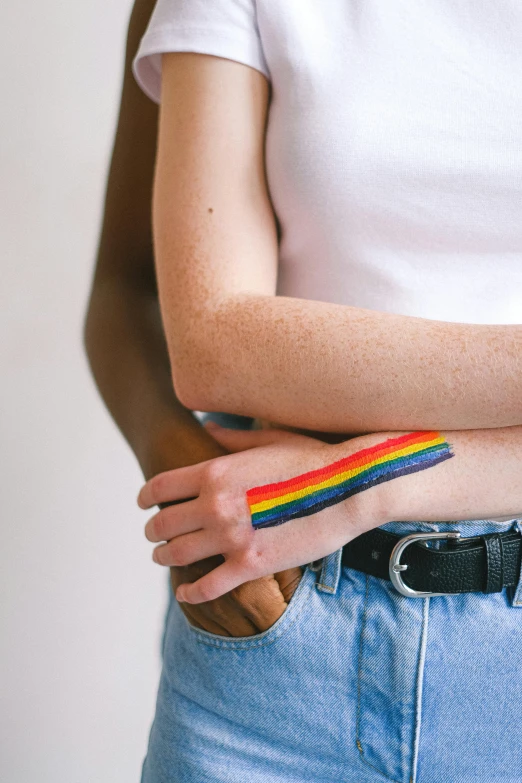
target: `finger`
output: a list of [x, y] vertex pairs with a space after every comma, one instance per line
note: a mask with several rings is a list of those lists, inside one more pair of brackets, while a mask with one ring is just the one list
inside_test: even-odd
[[[225, 628], [228, 634], [233, 637], [250, 636], [257, 634], [263, 629], [258, 627], [249, 619], [240, 613], [239, 607], [231, 607], [230, 611], [224, 614], [220, 617], [220, 621]], [[183, 604], [186, 606], [192, 606], [189, 604]]]
[[167, 566], [184, 566], [214, 555], [219, 554], [219, 543], [211, 536], [207, 530], [199, 530], [182, 536], [177, 537], [168, 542], [157, 547], [153, 551], [153, 560], [160, 565]]
[[227, 629], [222, 626], [211, 618], [201, 616], [201, 612], [197, 609], [193, 610], [191, 604], [184, 603], [180, 605], [183, 612], [191, 624], [196, 627], [214, 634], [226, 636], [230, 635]]
[[178, 505], [165, 507], [149, 519], [144, 528], [145, 536], [150, 542], [157, 543], [163, 541], [169, 541], [174, 538], [203, 528], [202, 514], [200, 510], [199, 498], [195, 498]]
[[[184, 603], [180, 605], [185, 615], [198, 627], [218, 635], [243, 636], [255, 635], [266, 628], [257, 625], [246, 615], [244, 601], [237, 597], [239, 593], [245, 585], [241, 585], [230, 593], [214, 601], [195, 605]], [[223, 555], [218, 555], [184, 567], [176, 567], [171, 569], [171, 583], [174, 596], [178, 586], [188, 579], [194, 581], [224, 562]]]
[[293, 595], [303, 576], [304, 570], [300, 565], [274, 574], [274, 578], [278, 584], [281, 593], [285, 602], [288, 603]]
[[231, 560], [227, 560], [211, 572], [192, 583], [186, 583], [179, 586], [176, 591], [176, 597], [178, 601], [184, 601], [195, 604], [212, 600], [221, 596], [248, 580], [248, 576], [242, 568]]
[[[243, 613], [243, 607], [237, 605], [233, 599], [234, 591], [214, 600], [197, 604], [191, 604], [184, 602], [180, 604], [183, 610], [190, 611], [196, 616], [203, 627], [211, 632], [238, 637], [239, 636], [250, 636], [260, 632], [255, 626]], [[211, 626], [219, 625], [223, 630], [213, 630]]]
[[205, 423], [205, 427], [211, 433], [213, 438], [230, 452], [237, 452], [266, 445], [272, 445], [292, 437], [292, 433], [282, 430], [275, 429], [259, 430], [243, 430], [224, 428], [210, 421]]
[[203, 473], [209, 460], [200, 463], [160, 473], [148, 480], [141, 488], [137, 498], [137, 503], [140, 508], [145, 509], [163, 502], [187, 498], [198, 497], [203, 479]]
[[173, 594], [175, 595], [178, 586], [187, 581], [193, 581], [203, 576], [210, 571], [225, 562], [223, 555], [219, 554], [197, 562], [185, 567], [176, 567], [171, 569], [170, 575]]
[[242, 610], [253, 624], [258, 628], [258, 633], [266, 630], [272, 626], [284, 612], [287, 606], [285, 599], [274, 576], [268, 576], [249, 581], [236, 587], [231, 594], [239, 604]]

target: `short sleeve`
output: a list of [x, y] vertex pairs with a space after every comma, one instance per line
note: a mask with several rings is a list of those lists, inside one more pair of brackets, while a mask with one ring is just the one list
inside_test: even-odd
[[139, 86], [153, 101], [159, 104], [161, 91], [161, 54], [165, 52], [194, 52], [219, 56], [246, 64], [260, 71], [270, 78], [257, 23], [256, 0], [157, 0], [153, 12], [132, 63], [133, 74]]

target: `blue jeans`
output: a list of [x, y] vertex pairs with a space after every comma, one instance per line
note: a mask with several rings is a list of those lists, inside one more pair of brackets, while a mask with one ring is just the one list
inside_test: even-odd
[[[342, 566], [340, 549], [317, 563], [309, 564], [285, 612], [270, 629], [253, 637], [222, 637], [191, 626], [174, 599], [170, 603], [165, 629], [162, 672], [147, 756], [143, 766], [142, 783], [452, 783], [522, 783], [522, 675], [520, 661], [522, 642], [522, 583], [494, 594], [475, 593], [427, 598], [408, 598], [396, 592], [391, 583]], [[522, 527], [520, 518], [503, 523], [481, 520], [452, 523], [391, 522], [383, 527], [394, 532], [458, 529], [467, 536]], [[249, 421], [212, 414], [222, 424], [249, 427]]]

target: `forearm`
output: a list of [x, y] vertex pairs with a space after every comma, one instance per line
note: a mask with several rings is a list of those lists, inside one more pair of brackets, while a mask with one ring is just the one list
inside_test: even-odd
[[176, 467], [193, 464], [224, 453], [190, 413], [177, 399], [172, 388], [170, 365], [160, 316], [152, 245], [151, 202], [158, 119], [157, 107], [138, 88], [131, 72], [131, 63], [154, 7], [154, 0], [135, 0], [128, 26], [123, 83], [118, 120], [107, 181], [100, 237], [88, 308], [84, 324], [84, 345], [98, 389], [112, 417], [134, 452], [146, 477]]
[[[499, 517], [514, 518], [522, 516], [522, 426], [487, 430], [453, 431], [446, 430], [440, 433], [451, 446], [453, 457], [424, 470], [386, 482], [378, 488], [381, 494], [379, 501], [385, 521], [450, 521], [484, 519]], [[386, 433], [391, 438], [398, 433]]]
[[204, 317], [194, 321], [192, 313], [176, 307], [176, 323], [183, 340], [172, 334], [174, 320], [169, 314], [169, 297], [165, 294], [162, 305], [174, 372], [174, 383], [184, 401], [196, 408], [229, 411], [267, 419], [280, 424], [332, 432], [360, 432], [417, 429], [473, 429], [522, 424], [522, 325], [473, 325], [416, 318], [315, 301], [260, 295], [234, 295], [214, 306], [204, 304]]
[[92, 372], [100, 393], [111, 415], [136, 456], [146, 478], [162, 471], [196, 463], [223, 454], [222, 450], [187, 409], [178, 401], [173, 392], [168, 355], [160, 319], [157, 299], [152, 292], [148, 293], [121, 279], [115, 279], [97, 283], [93, 288], [84, 330], [85, 345]]
[[267, 185], [265, 152], [269, 94], [267, 79], [257, 71], [226, 59], [185, 52], [166, 52], [162, 58], [161, 106], [153, 196], [153, 231], [160, 301], [177, 395], [189, 408], [235, 412], [287, 425], [321, 431], [362, 432], [417, 428], [471, 429], [522, 424], [522, 325], [476, 325], [441, 322], [329, 303], [276, 296], [280, 246], [273, 205]]

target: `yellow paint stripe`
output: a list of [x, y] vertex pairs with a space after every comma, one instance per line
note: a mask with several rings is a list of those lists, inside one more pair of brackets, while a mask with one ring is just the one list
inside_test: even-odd
[[328, 479], [324, 480], [319, 483], [310, 485], [302, 489], [282, 495], [251, 505], [250, 508], [251, 513], [256, 513], [267, 510], [288, 502], [307, 496], [323, 489], [335, 486], [347, 480], [356, 476], [372, 467], [394, 460], [400, 457], [414, 454], [436, 445], [441, 445], [446, 442], [444, 437], [439, 437], [432, 440], [423, 442], [419, 444], [413, 444], [404, 448], [397, 450], [368, 462], [361, 466], [339, 473]]

